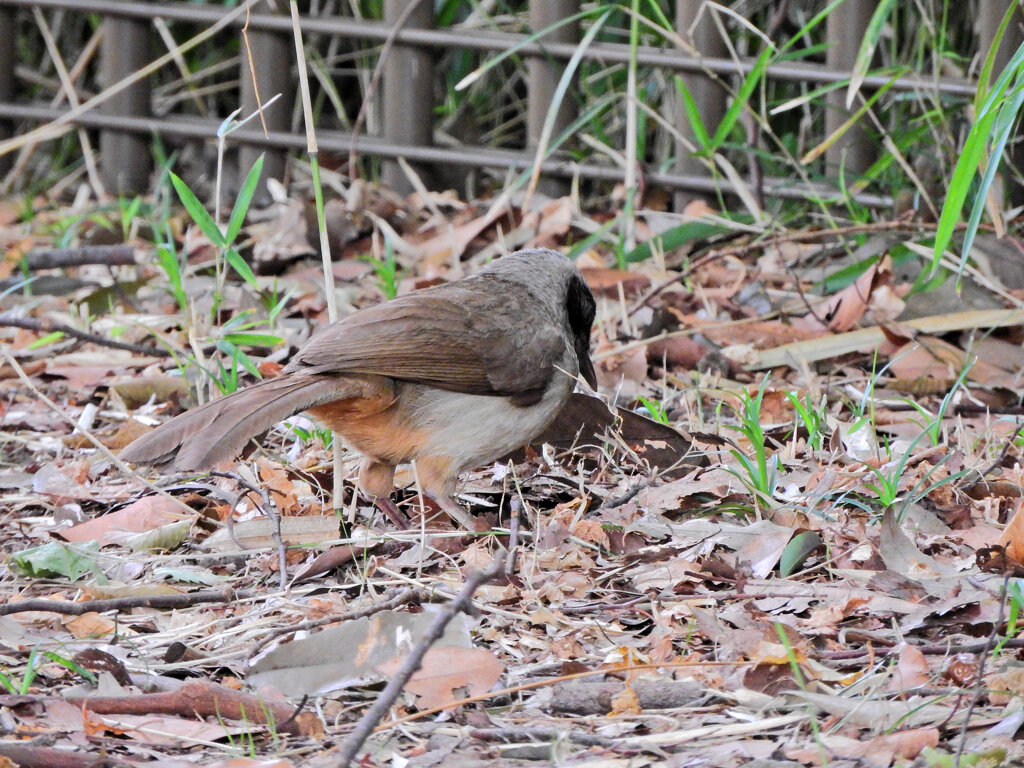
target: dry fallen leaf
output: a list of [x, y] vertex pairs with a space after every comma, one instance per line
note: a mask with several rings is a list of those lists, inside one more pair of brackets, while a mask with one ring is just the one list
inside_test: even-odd
[[[417, 706], [424, 708], [444, 707], [462, 698], [483, 694], [495, 686], [504, 672], [504, 666], [492, 653], [483, 649], [434, 646], [425, 655], [422, 666], [411, 678], [405, 689], [419, 696]], [[404, 662], [404, 656], [394, 658], [376, 666], [387, 678], [393, 676]]]

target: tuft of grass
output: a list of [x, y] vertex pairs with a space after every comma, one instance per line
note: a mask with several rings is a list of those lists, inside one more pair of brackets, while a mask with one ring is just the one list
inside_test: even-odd
[[398, 264], [390, 238], [385, 238], [385, 246], [383, 258], [378, 258], [368, 254], [362, 258], [372, 265], [375, 274], [377, 286], [387, 300], [394, 299], [398, 293], [398, 285], [401, 279], [403, 271]]
[[97, 685], [97, 679], [95, 675], [72, 660], [63, 657], [51, 651], [45, 651], [36, 646], [30, 653], [26, 665], [25, 671], [19, 680], [8, 672], [0, 670], [0, 687], [5, 689], [11, 694], [24, 696], [29, 694], [33, 683], [43, 662], [48, 661], [59, 665], [86, 679], [93, 685]]
[[663, 404], [642, 396], [637, 398], [653, 420], [665, 425], [671, 425], [665, 408]]
[[761, 418], [762, 402], [769, 379], [767, 374], [763, 379], [756, 395], [752, 396], [745, 390], [740, 394], [740, 408], [736, 410], [740, 421], [739, 425], [729, 425], [730, 429], [740, 432], [750, 444], [752, 453], [749, 457], [737, 448], [730, 448], [729, 452], [739, 463], [745, 474], [733, 473], [755, 493], [755, 504], [759, 506], [772, 498], [777, 487], [778, 477], [778, 459], [776, 455], [768, 456]]

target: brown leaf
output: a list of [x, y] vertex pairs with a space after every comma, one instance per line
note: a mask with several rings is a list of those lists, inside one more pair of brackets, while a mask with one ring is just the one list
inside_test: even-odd
[[[489, 650], [473, 648], [435, 646], [428, 651], [421, 667], [411, 678], [405, 689], [419, 696], [418, 707], [429, 708], [447, 706], [467, 696], [473, 696], [485, 693], [497, 683], [504, 671], [504, 666]], [[404, 662], [405, 656], [393, 658], [379, 665], [377, 669], [389, 678], [394, 675]]]
[[998, 539], [997, 544], [1005, 547], [1007, 555], [1018, 562], [1024, 562], [1024, 508], [1018, 508]]
[[152, 530], [183, 519], [181, 506], [168, 497], [150, 494], [117, 511], [100, 516], [58, 532], [59, 536], [70, 542], [99, 541], [102, 546], [124, 542], [136, 534]]
[[885, 255], [872, 267], [865, 272], [853, 283], [840, 291], [825, 302], [815, 307], [814, 312], [793, 321], [794, 327], [802, 329], [824, 331], [828, 330], [841, 332], [851, 330], [867, 311], [874, 291], [889, 281], [892, 275], [892, 263], [889, 256]]
[[900, 646], [897, 664], [891, 671], [891, 676], [886, 686], [887, 691], [893, 693], [905, 691], [926, 685], [931, 681], [932, 676], [927, 659], [920, 649], [914, 647], [904, 642]]
[[624, 295], [629, 296], [637, 295], [650, 286], [650, 276], [641, 273], [609, 268], [597, 267], [581, 267], [580, 271], [588, 285], [594, 294], [618, 299], [620, 287]]

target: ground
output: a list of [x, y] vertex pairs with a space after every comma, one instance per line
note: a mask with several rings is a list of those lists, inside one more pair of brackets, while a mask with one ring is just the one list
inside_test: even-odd
[[[904, 765], [1009, 765], [1022, 758], [1015, 734], [1024, 719], [1017, 625], [1024, 542], [1020, 455], [1021, 290], [1012, 273], [1014, 238], [981, 237], [991, 269], [924, 289], [914, 285], [933, 226], [906, 220], [784, 230], [706, 218], [702, 227], [662, 211], [640, 211], [634, 235], [614, 249], [586, 241], [609, 217], [566, 198], [495, 208], [442, 195], [403, 200], [370, 189], [363, 195], [372, 217], [328, 205], [336, 292], [342, 313], [473, 270], [503, 251], [539, 245], [574, 254], [599, 302], [592, 347], [603, 400], [617, 408], [621, 428], [578, 436], [572, 426], [613, 420], [594, 400], [525, 451], [466, 477], [459, 496], [481, 521], [475, 533], [456, 529], [417, 495], [412, 471], [399, 472], [397, 498], [415, 524], [400, 532], [352, 490], [358, 456], [341, 452], [339, 511], [333, 511], [330, 437], [301, 416], [265, 435], [259, 450], [219, 472], [184, 476], [122, 465], [116, 455], [135, 435], [193, 403], [275, 372], [327, 314], [321, 265], [301, 201], [249, 214], [248, 227], [220, 247], [181, 211], [154, 225], [156, 211], [122, 222], [108, 210], [80, 211], [50, 203], [28, 218], [20, 201], [0, 205], [3, 260], [0, 472], [4, 600], [0, 605], [1, 753], [18, 765], [260, 765], [341, 765], [357, 725], [412, 653], [426, 656], [395, 702], [364, 725], [377, 728], [358, 749], [364, 765]], [[77, 266], [47, 270], [57, 245], [78, 253]], [[689, 216], [718, 215], [702, 203]], [[172, 232], [174, 249], [153, 232]]]

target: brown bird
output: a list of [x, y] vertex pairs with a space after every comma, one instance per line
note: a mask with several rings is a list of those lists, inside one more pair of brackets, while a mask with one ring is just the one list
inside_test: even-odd
[[555, 417], [573, 391], [578, 374], [596, 388], [596, 376], [589, 354], [590, 331], [595, 315], [595, 299], [573, 263], [557, 252], [534, 248], [499, 258], [472, 277], [427, 288], [355, 313], [315, 332], [278, 376], [186, 412], [132, 442], [119, 456], [131, 462], [169, 465], [176, 470], [203, 470], [236, 457], [251, 439], [294, 414], [307, 411], [363, 455], [358, 484], [396, 525], [406, 526], [390, 497], [396, 465], [414, 461], [420, 486], [450, 516], [472, 530], [473, 518], [452, 496], [456, 480], [462, 472], [496, 460], [539, 435]]

